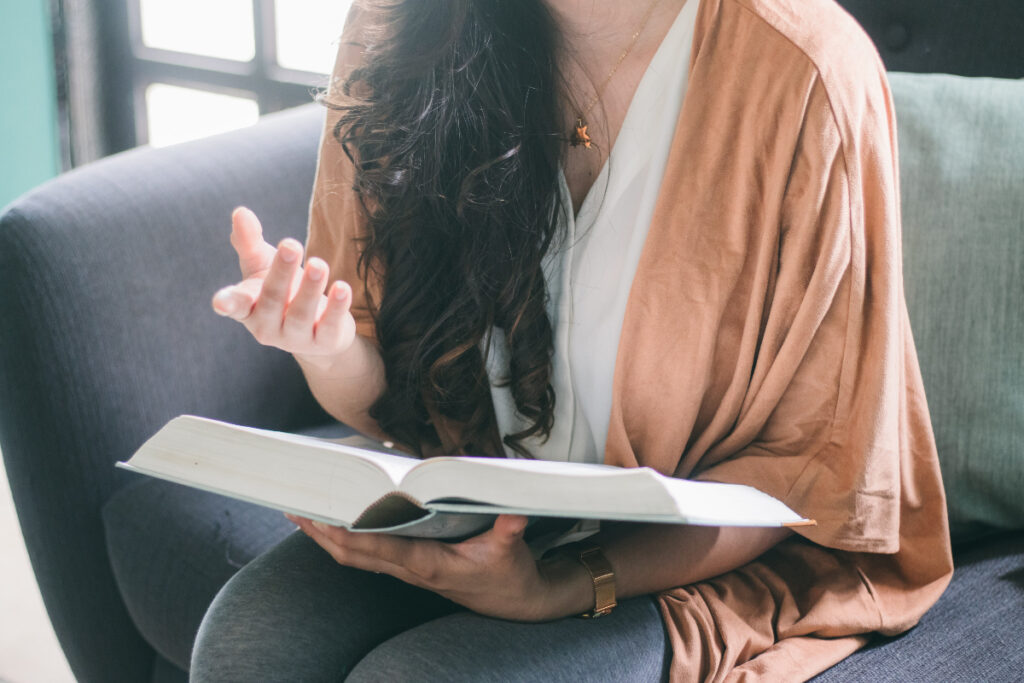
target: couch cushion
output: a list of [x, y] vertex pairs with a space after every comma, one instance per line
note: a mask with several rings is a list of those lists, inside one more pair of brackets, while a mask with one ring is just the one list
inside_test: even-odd
[[956, 569], [952, 582], [938, 602], [922, 619], [918, 626], [899, 637], [878, 640], [812, 680], [816, 683], [847, 683], [861, 681], [873, 683], [902, 683], [909, 681], [1019, 681], [1024, 671], [1024, 648], [1021, 644], [1021, 635], [1024, 631], [1024, 533], [1017, 532], [993, 538], [981, 539], [955, 549]]
[[187, 669], [194, 638], [207, 607], [221, 587], [242, 566], [286, 537], [296, 528], [279, 512], [168, 482], [147, 478], [120, 489], [104, 506], [104, 523], [111, 564], [121, 595], [137, 628], [158, 653], [179, 667]]
[[981, 524], [1007, 529], [1024, 527], [1024, 373], [1024, 193], [1024, 80], [969, 78], [939, 74], [890, 73], [897, 118], [903, 222], [903, 254], [906, 295], [938, 447], [954, 538], [963, 538]]

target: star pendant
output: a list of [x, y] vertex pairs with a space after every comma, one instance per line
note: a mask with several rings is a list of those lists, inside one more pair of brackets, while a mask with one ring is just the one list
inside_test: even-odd
[[592, 144], [591, 139], [587, 132], [588, 125], [580, 118], [578, 118], [574, 133], [571, 138], [571, 145], [574, 147], [578, 146], [582, 144], [587, 149], [591, 148]]

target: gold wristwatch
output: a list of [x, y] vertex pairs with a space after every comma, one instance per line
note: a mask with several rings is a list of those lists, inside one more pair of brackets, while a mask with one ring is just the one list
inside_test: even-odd
[[599, 547], [595, 545], [590, 545], [580, 550], [578, 558], [591, 576], [594, 585], [595, 601], [593, 610], [579, 615], [583, 618], [595, 618], [609, 614], [617, 604], [615, 594], [615, 576], [612, 567]]

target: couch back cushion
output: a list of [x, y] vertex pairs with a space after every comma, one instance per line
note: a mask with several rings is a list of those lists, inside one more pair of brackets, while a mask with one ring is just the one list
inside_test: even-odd
[[962, 77], [942, 74], [893, 73], [889, 74], [896, 110], [901, 171], [904, 271], [906, 296], [926, 389], [947, 496], [954, 539], [961, 539], [989, 528], [1024, 528], [1024, 80]]

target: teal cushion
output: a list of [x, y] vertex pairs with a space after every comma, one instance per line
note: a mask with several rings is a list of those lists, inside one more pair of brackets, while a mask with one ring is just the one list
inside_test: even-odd
[[889, 73], [895, 103], [899, 149], [905, 290], [940, 458], [954, 538], [964, 538], [984, 528], [1024, 528], [1024, 80], [970, 78], [939, 74]]

